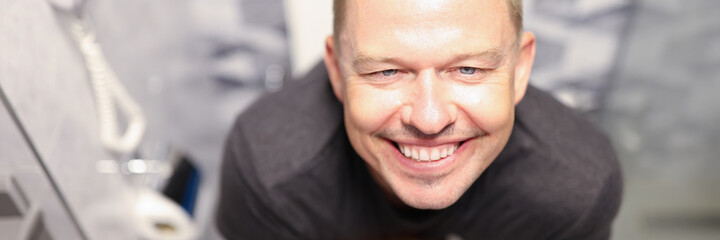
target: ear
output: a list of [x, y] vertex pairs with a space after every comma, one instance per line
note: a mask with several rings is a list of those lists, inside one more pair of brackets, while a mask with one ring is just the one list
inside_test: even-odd
[[530, 32], [524, 32], [521, 37], [520, 43], [518, 51], [518, 57], [515, 68], [514, 91], [514, 103], [517, 104], [522, 100], [526, 92], [532, 67], [534, 62], [536, 45], [535, 36]]
[[340, 102], [344, 102], [344, 82], [342, 78], [339, 66], [339, 58], [340, 58], [338, 49], [339, 45], [335, 46], [334, 37], [331, 35], [326, 38], [326, 44], [324, 57], [324, 61], [330, 80], [334, 93], [337, 98]]

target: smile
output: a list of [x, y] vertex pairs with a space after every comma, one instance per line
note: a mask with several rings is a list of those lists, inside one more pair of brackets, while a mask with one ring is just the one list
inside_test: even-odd
[[449, 144], [445, 144], [432, 147], [398, 143], [396, 141], [395, 145], [400, 152], [406, 157], [412, 159], [416, 161], [436, 161], [453, 155], [458, 148], [463, 142], [458, 142]]

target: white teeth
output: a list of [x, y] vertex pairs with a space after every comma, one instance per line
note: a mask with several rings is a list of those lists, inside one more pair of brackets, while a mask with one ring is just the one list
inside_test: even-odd
[[399, 147], [401, 151], [405, 156], [409, 158], [411, 156], [410, 153], [409, 148], [406, 146], [401, 146]]
[[435, 148], [431, 150], [430, 159], [432, 161], [440, 159], [440, 150], [439, 150], [436, 148]]
[[427, 149], [420, 149], [419, 160], [424, 161], [426, 161], [430, 160], [429, 156], [428, 151]]
[[454, 144], [447, 144], [439, 146], [433, 147], [426, 147], [411, 145], [406, 145], [398, 144], [398, 148], [403, 155], [409, 158], [411, 158], [417, 161], [433, 161], [441, 159], [451, 155], [457, 150], [459, 143]]

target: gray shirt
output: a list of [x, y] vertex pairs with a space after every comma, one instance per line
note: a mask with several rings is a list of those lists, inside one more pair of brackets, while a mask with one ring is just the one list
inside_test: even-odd
[[382, 196], [380, 188], [370, 177], [366, 166], [353, 150], [346, 135], [342, 119], [342, 106], [333, 95], [324, 66], [319, 65], [303, 79], [292, 82], [280, 92], [266, 95], [241, 115], [228, 137], [223, 163], [220, 201], [217, 213], [217, 227], [227, 239], [517, 239], [608, 239], [612, 221], [619, 208], [622, 190], [622, 180], [616, 155], [607, 138], [586, 121], [542, 91], [530, 86], [522, 102], [516, 106], [516, 120], [509, 142], [498, 157], [455, 204], [441, 210], [396, 209]]

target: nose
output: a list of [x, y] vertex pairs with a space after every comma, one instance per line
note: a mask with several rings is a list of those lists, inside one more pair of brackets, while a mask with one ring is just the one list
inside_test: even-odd
[[457, 108], [451, 101], [452, 97], [451, 93], [442, 81], [434, 71], [425, 71], [419, 73], [412, 85], [412, 92], [409, 107], [403, 117], [404, 123], [412, 126], [424, 133], [430, 135], [439, 133], [447, 126], [455, 122], [457, 114]]

